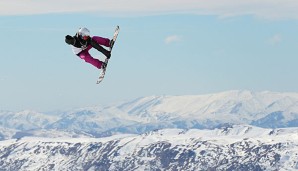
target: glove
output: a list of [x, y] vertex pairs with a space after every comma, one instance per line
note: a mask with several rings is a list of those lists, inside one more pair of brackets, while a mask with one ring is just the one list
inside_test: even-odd
[[75, 44], [75, 40], [72, 36], [68, 35], [66, 36], [65, 37], [65, 42], [70, 45], [74, 45]]

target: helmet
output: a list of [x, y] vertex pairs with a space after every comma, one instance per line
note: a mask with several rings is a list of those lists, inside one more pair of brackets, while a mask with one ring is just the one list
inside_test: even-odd
[[90, 32], [87, 28], [83, 27], [79, 29], [78, 34], [82, 39], [86, 39], [87, 38], [90, 36]]

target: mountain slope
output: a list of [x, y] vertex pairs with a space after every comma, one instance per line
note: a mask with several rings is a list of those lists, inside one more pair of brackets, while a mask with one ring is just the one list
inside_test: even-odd
[[238, 91], [229, 91], [220, 93], [204, 95], [186, 96], [155, 96], [143, 98], [118, 106], [118, 108], [132, 115], [136, 115], [142, 118], [149, 118], [146, 120], [161, 120], [165, 117], [164, 114], [168, 115], [167, 119], [174, 119], [177, 117], [194, 117], [194, 119], [212, 119], [215, 117], [221, 120], [226, 120], [231, 121], [231, 117], [226, 118], [226, 116], [233, 115], [239, 116], [233, 120], [240, 122], [246, 118], [250, 120], [262, 118], [265, 114], [277, 111], [285, 111], [286, 113], [293, 112], [298, 113], [298, 93], [286, 93], [264, 92]]
[[[165, 128], [214, 128], [226, 123], [235, 124], [250, 124], [266, 128], [291, 127], [298, 126], [298, 93], [259, 92], [243, 91], [229, 91], [215, 94], [188, 96], [154, 96], [137, 99], [117, 106], [118, 109], [132, 116], [139, 118], [140, 122], [139, 124], [125, 127], [127, 128], [137, 128], [143, 130], [150, 130], [145, 127], [158, 129]], [[277, 113], [279, 114], [279, 119], [275, 118]]]
[[265, 129], [249, 126], [234, 126], [211, 130], [201, 130], [193, 129], [189, 130], [175, 129], [168, 129], [150, 132], [146, 134], [138, 135], [120, 135], [107, 138], [95, 139], [86, 139], [82, 138], [74, 139], [47, 139], [25, 138], [17, 141], [13, 140], [0, 141], [0, 168], [6, 170], [98, 170], [231, 170], [293, 170], [298, 169], [297, 161], [298, 159], [298, 129]]
[[[298, 127], [298, 93], [259, 92], [245, 91], [228, 91], [214, 94], [183, 96], [155, 96], [140, 98], [110, 106], [87, 107], [63, 112], [59, 115], [47, 115], [42, 113], [31, 111], [15, 112], [0, 111], [0, 118], [1, 116], [0, 126], [21, 132], [23, 136], [29, 131], [32, 136], [32, 130], [56, 130], [70, 132], [97, 137], [107, 136], [119, 133], [127, 133], [140, 134], [157, 129], [172, 128], [188, 129], [192, 128], [205, 129], [215, 128], [225, 124], [249, 124], [265, 128]], [[11, 135], [6, 133], [1, 132], [4, 135]]]

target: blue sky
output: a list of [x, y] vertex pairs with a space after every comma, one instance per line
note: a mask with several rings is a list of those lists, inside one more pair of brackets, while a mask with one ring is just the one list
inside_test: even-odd
[[[280, 0], [242, 1], [230, 0], [214, 1], [190, 0], [136, 1], [132, 0], [110, 1], [91, 0], [87, 1], [72, 0], [56, 1], [12, 0], [8, 2], [0, 2], [0, 32], [2, 39], [1, 43], [0, 84], [0, 110], [20, 110], [27, 109], [43, 111], [107, 104], [144, 96], [157, 95], [181, 95], [214, 93], [228, 90], [243, 89], [254, 91], [298, 92], [297, 66], [298, 32], [298, 15], [296, 11], [298, 3], [290, 0]], [[82, 26], [89, 28], [91, 34], [106, 37], [111, 37], [116, 25], [120, 26], [121, 30], [110, 61], [105, 80], [99, 85], [95, 84], [100, 71], [74, 55], [69, 47], [64, 41], [64, 36], [68, 34], [72, 35]], [[90, 50], [92, 55], [103, 60], [103, 55], [95, 50]]]

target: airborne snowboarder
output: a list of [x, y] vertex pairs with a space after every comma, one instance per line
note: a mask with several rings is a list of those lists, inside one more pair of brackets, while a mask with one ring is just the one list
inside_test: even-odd
[[[86, 60], [84, 61], [91, 64], [94, 66], [99, 69], [105, 69], [107, 63], [104, 62], [92, 57], [89, 52], [90, 48], [94, 48], [96, 49], [105, 55], [108, 60], [111, 56], [111, 48], [112, 47], [114, 43], [113, 39], [110, 40], [110, 39], [97, 36], [92, 36], [91, 37], [90, 32], [87, 28], [83, 27], [78, 30], [78, 31], [75, 35], [75, 36], [66, 35], [65, 38], [65, 42], [70, 45], [72, 45], [72, 47], [73, 53], [80, 57], [81, 59]], [[101, 46], [109, 47], [110, 49], [110, 50], [108, 50]]]

